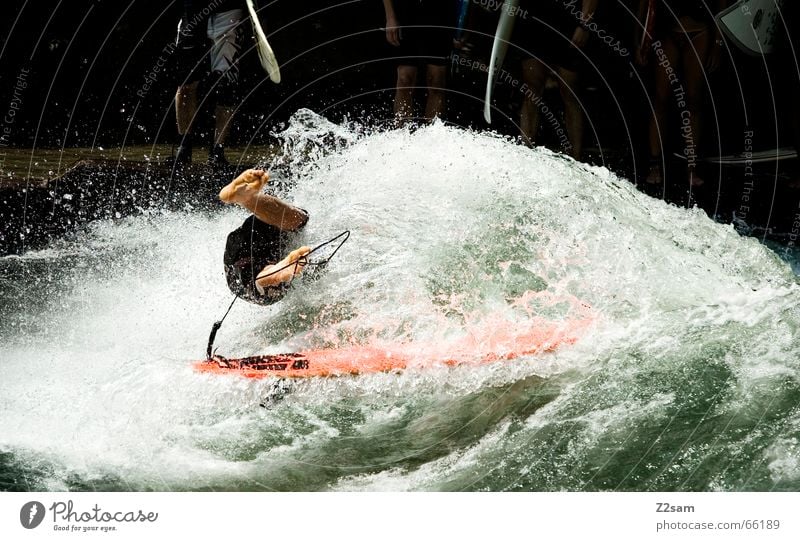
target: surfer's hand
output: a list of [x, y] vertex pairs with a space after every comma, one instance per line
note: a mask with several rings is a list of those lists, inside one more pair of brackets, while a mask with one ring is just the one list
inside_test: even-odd
[[590, 35], [588, 30], [582, 27], [577, 27], [574, 32], [571, 40], [573, 44], [576, 47], [580, 49], [584, 47], [587, 42], [588, 42]]
[[393, 17], [387, 17], [386, 24], [386, 38], [389, 43], [394, 46], [400, 46], [400, 30], [397, 19]]

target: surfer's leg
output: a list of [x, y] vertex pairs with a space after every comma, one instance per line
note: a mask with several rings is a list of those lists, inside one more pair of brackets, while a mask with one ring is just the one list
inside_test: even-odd
[[442, 115], [444, 111], [445, 99], [446, 73], [446, 67], [441, 65], [427, 64], [426, 69], [427, 91], [427, 96], [425, 118], [431, 120]]
[[399, 65], [397, 68], [397, 77], [396, 92], [394, 102], [394, 112], [396, 120], [401, 123], [406, 121], [413, 116], [413, 92], [417, 77], [417, 67], [410, 65]]
[[522, 62], [523, 85], [521, 89], [524, 97], [522, 104], [520, 119], [520, 127], [524, 143], [531, 146], [534, 145], [539, 125], [539, 106], [548, 74], [548, 68], [538, 60], [531, 57]]
[[282, 260], [275, 264], [264, 267], [257, 276], [255, 281], [260, 293], [263, 293], [264, 288], [271, 287], [290, 282], [295, 276], [300, 274], [306, 265], [304, 258], [311, 250], [309, 246], [303, 246], [292, 251]]
[[249, 210], [259, 220], [285, 231], [294, 231], [305, 225], [309, 216], [303, 211], [275, 197], [262, 193], [263, 188], [269, 180], [269, 174], [264, 170], [248, 169], [242, 173], [220, 191], [219, 197], [224, 203], [237, 204]]
[[582, 146], [584, 126], [584, 119], [580, 101], [577, 95], [579, 79], [578, 72], [559, 67], [558, 69], [560, 94], [564, 104], [566, 128], [570, 144], [570, 155], [577, 160], [580, 160], [582, 153]]
[[694, 166], [702, 138], [704, 101], [706, 96], [705, 90], [707, 84], [704, 64], [712, 45], [712, 35], [709, 29], [691, 33], [691, 38], [685, 40], [682, 49], [683, 71], [687, 97], [687, 110], [690, 116], [689, 126], [692, 133], [684, 133], [684, 152], [689, 157], [694, 156], [695, 160], [689, 163], [688, 177], [691, 185], [697, 187], [703, 185], [705, 181], [696, 174]]

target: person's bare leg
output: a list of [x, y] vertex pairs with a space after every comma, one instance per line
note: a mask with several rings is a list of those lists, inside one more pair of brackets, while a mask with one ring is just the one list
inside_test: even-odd
[[429, 120], [439, 117], [443, 114], [445, 103], [446, 71], [446, 67], [437, 65], [428, 64], [426, 68], [427, 94], [425, 118]]
[[[664, 143], [668, 138], [662, 136], [662, 131], [666, 126], [669, 107], [669, 100], [673, 97], [671, 84], [667, 70], [662, 65], [656, 65], [654, 69], [655, 75], [654, 80], [653, 103], [653, 110], [649, 125], [648, 139], [651, 164], [646, 180], [647, 184], [661, 184], [663, 180], [662, 164]], [[674, 40], [666, 35], [662, 41], [662, 48], [668, 62], [667, 66], [675, 70], [679, 69], [680, 55]]]
[[577, 72], [568, 70], [563, 68], [558, 68], [560, 94], [564, 104], [566, 127], [567, 134], [571, 146], [570, 155], [577, 160], [581, 160], [584, 129], [584, 117], [580, 102], [577, 95], [578, 89], [579, 75]]
[[307, 246], [302, 246], [289, 253], [287, 257], [275, 264], [264, 267], [255, 279], [256, 287], [260, 294], [264, 294], [264, 288], [271, 287], [290, 282], [293, 278], [301, 273], [306, 264], [304, 257], [310, 253], [311, 249]]
[[199, 80], [182, 86], [178, 87], [176, 94], [176, 117], [178, 132], [182, 137], [191, 131], [192, 126], [197, 110], [197, 92]]
[[524, 143], [532, 147], [535, 143], [535, 140], [539, 125], [539, 105], [533, 100], [541, 99], [547, 78], [548, 71], [545, 65], [536, 59], [530, 58], [522, 61], [522, 75], [525, 86], [524, 91], [525, 95], [523, 99], [520, 117], [520, 127]]
[[[709, 30], [698, 34], [688, 43], [683, 48], [683, 61], [684, 77], [687, 94], [687, 109], [690, 115], [691, 137], [695, 159], [701, 143], [704, 125], [703, 118], [703, 109], [707, 85], [707, 76], [704, 66], [704, 62], [708, 55], [712, 42], [712, 34]], [[698, 176], [694, 167], [689, 167], [688, 172], [689, 182], [692, 187], [698, 187], [704, 185], [704, 180]]]
[[220, 191], [219, 198], [226, 203], [239, 205], [250, 211], [258, 219], [263, 222], [276, 227], [284, 231], [294, 231], [300, 228], [307, 220], [306, 214], [299, 209], [275, 197], [262, 193], [263, 188], [269, 180], [269, 174], [264, 170], [248, 169], [242, 173]]
[[402, 65], [397, 67], [397, 75], [396, 92], [394, 102], [394, 112], [396, 120], [400, 123], [407, 122], [413, 115], [413, 91], [416, 84], [417, 70], [415, 66]]
[[225, 145], [231, 126], [231, 122], [233, 115], [233, 108], [226, 106], [217, 106], [215, 109], [215, 136], [214, 143], [218, 145]]

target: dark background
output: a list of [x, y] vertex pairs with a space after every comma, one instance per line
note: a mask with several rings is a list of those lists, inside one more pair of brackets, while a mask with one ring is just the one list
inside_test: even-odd
[[[172, 144], [175, 139], [173, 100], [176, 80], [167, 72], [162, 72], [144, 98], [136, 96], [166, 45], [174, 40], [181, 2], [144, 0], [66, 0], [4, 2], [0, 64], [0, 109], [6, 110], [22, 68], [30, 71], [10, 141], [16, 147], [118, 147], [136, 144]], [[249, 37], [241, 71], [246, 95], [242, 100], [230, 144], [269, 143], [271, 133], [298, 108], [307, 107], [336, 121], [347, 119], [380, 124], [390, 119], [395, 66], [382, 29], [384, 18], [381, 0], [321, 1], [261, 0], [262, 22], [281, 65], [283, 82], [278, 86], [265, 79]], [[755, 150], [791, 144], [789, 114], [791, 68], [782, 55], [753, 58], [731, 47], [722, 69], [711, 75], [706, 155], [742, 152], [744, 129], [756, 130]], [[631, 63], [595, 40], [586, 49], [593, 62], [584, 75], [582, 94], [588, 118], [586, 147], [590, 158], [627, 173], [640, 158], [647, 112], [647, 71], [636, 70]], [[465, 70], [450, 73], [447, 121], [476, 128], [485, 128], [481, 113], [485, 73]], [[597, 20], [630, 48], [636, 0], [602, 0]], [[501, 84], [496, 93], [501, 111], [493, 128], [514, 136], [519, 96]], [[493, 33], [494, 15], [473, 5], [475, 29]], [[490, 38], [473, 37], [476, 57], [488, 54]], [[519, 64], [511, 59], [506, 67], [513, 72]]]

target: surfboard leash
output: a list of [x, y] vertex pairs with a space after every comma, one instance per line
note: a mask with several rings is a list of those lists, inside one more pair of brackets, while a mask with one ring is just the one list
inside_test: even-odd
[[[295, 261], [275, 270], [263, 275], [257, 275], [255, 279], [267, 277], [294, 266], [294, 272], [297, 272], [298, 267], [307, 265], [322, 266], [326, 265], [337, 253], [349, 238], [350, 234], [350, 230], [346, 230], [327, 241], [319, 244], [312, 249], [306, 254]], [[237, 292], [222, 318], [213, 324], [209, 337], [206, 351], [208, 361], [214, 357], [213, 347], [217, 332], [230, 312], [234, 304], [240, 296]], [[307, 261], [308, 256], [328, 245], [331, 244], [339, 240], [338, 244], [330, 255], [322, 261], [316, 262]]]

